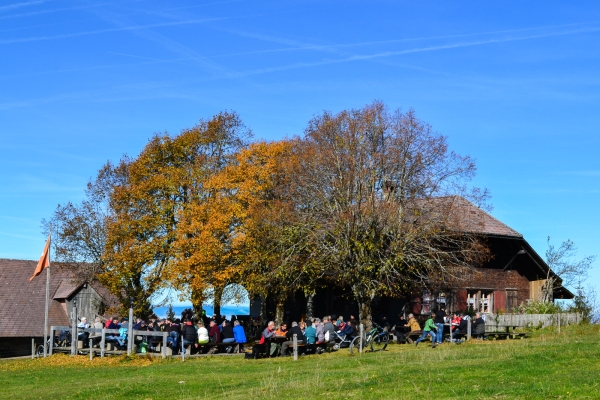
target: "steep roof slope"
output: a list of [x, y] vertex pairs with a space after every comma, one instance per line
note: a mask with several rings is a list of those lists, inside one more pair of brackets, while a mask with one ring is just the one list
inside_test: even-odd
[[[44, 328], [44, 320], [46, 285], [46, 271], [29, 282], [38, 261], [24, 260], [0, 259], [0, 337], [21, 337], [26, 336], [37, 337], [42, 336]], [[49, 291], [49, 326], [71, 325], [62, 305], [56, 300], [68, 298], [83, 282], [77, 280], [72, 272], [67, 269], [51, 268]], [[115, 302], [103, 287], [101, 295], [107, 298], [109, 303]]]

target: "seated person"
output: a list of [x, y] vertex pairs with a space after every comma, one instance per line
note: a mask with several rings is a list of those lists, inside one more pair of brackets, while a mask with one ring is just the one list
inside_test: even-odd
[[285, 337], [288, 331], [286, 323], [282, 323], [275, 333], [275, 336], [284, 337]]
[[182, 340], [183, 353], [186, 354], [186, 347], [189, 345], [197, 348], [197, 334], [190, 320], [186, 318], [183, 323], [181, 330]]
[[[225, 319], [222, 323], [221, 331], [222, 337], [222, 342], [225, 343], [235, 343], [235, 336], [234, 338], [233, 328], [230, 322], [226, 320]], [[229, 346], [225, 349], [227, 353], [233, 351], [234, 346]]]
[[252, 349], [252, 354], [254, 358], [258, 358], [259, 353], [269, 353], [270, 340], [275, 334], [275, 325], [274, 321], [270, 321], [265, 329], [262, 333], [259, 343], [254, 345]]
[[87, 321], [86, 317], [82, 317], [79, 324], [77, 325], [78, 331], [78, 340], [82, 341], [83, 343], [83, 347], [86, 347], [88, 344], [89, 332], [83, 332], [82, 329], [86, 329], [91, 327], [90, 326], [87, 322]]
[[[89, 338], [93, 340], [93, 345], [96, 346], [101, 340], [102, 335], [100, 331], [96, 332], [92, 332], [89, 337]], [[98, 330], [102, 330], [104, 327], [104, 325], [100, 316], [99, 316], [95, 318], [95, 321], [92, 327], [93, 328]]]
[[[214, 319], [210, 321], [209, 339], [209, 343], [214, 343], [214, 344], [222, 342], [221, 341], [221, 331], [215, 319]], [[214, 354], [218, 350], [217, 346], [213, 346], [207, 353], [208, 354]]]
[[290, 330], [286, 332], [286, 336], [288, 340], [282, 343], [281, 352], [281, 356], [286, 356], [288, 347], [293, 345], [293, 336], [295, 333], [297, 340], [297, 344], [304, 343], [305, 339], [301, 329], [298, 325], [298, 323], [294, 321]]
[[240, 352], [244, 351], [243, 344], [245, 344], [247, 341], [244, 329], [242, 325], [241, 326], [239, 320], [235, 319], [234, 324], [233, 331], [235, 342], [239, 344], [239, 350]]
[[204, 325], [203, 321], [201, 319], [201, 321], [197, 323], [197, 327], [198, 343], [201, 344], [208, 344], [209, 342], [209, 338], [208, 331]]
[[119, 332], [119, 336], [116, 337], [116, 341], [117, 341], [120, 348], [123, 349], [127, 341], [128, 327], [128, 321], [124, 318], [123, 318], [120, 325]]
[[397, 344], [401, 344], [406, 342], [406, 338], [405, 334], [406, 334], [408, 328], [406, 326], [408, 323], [402, 314], [398, 314], [398, 320], [395, 325], [393, 330], [389, 332], [392, 333], [396, 336]]
[[472, 324], [472, 330], [474, 337], [479, 339], [483, 339], [485, 332], [485, 321], [482, 317], [482, 314], [478, 312], [475, 316], [475, 319]]
[[343, 330], [341, 332], [342, 335], [346, 336], [346, 338], [350, 339], [356, 335], [356, 330], [353, 325], [352, 321], [348, 321], [345, 325]]
[[305, 338], [305, 342], [307, 345], [307, 349], [311, 350], [311, 352], [314, 351], [314, 346], [317, 340], [317, 332], [314, 319], [306, 326], [304, 333]]

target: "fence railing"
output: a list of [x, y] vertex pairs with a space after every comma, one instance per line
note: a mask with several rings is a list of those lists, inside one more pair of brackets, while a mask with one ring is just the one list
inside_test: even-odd
[[[105, 354], [106, 342], [106, 335], [119, 335], [119, 329], [106, 329], [84, 328], [77, 328], [73, 333], [73, 328], [69, 326], [51, 326], [50, 332], [49, 349], [49, 355], [52, 355], [55, 340], [54, 336], [56, 331], [69, 331], [71, 334], [72, 350], [73, 348], [72, 354], [78, 350], [78, 333], [82, 332], [91, 333], [100, 333], [99, 337], [95, 335], [89, 338], [90, 339], [100, 340], [100, 354], [102, 358]], [[155, 337], [162, 337], [161, 355], [163, 359], [166, 357], [166, 350], [168, 333], [166, 332], [132, 330], [132, 336], [128, 335], [128, 339], [138, 337], [136, 336]], [[90, 347], [90, 353], [92, 350]]]
[[551, 326], [563, 326], [575, 324], [579, 324], [582, 319], [580, 313], [561, 313], [557, 314], [485, 314], [486, 318], [486, 330], [489, 331], [503, 327], [536, 327], [543, 328]]

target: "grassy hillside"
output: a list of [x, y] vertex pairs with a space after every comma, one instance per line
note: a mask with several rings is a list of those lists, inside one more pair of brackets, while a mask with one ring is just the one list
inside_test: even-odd
[[145, 357], [95, 359], [91, 362], [84, 356], [72, 357], [57, 355], [47, 359], [8, 361], [0, 362], [0, 398], [96, 398], [184, 399], [217, 396], [237, 399], [272, 398], [366, 398], [423, 399], [464, 397], [473, 399], [488, 398], [495, 399], [600, 398], [600, 326], [593, 325], [566, 328], [560, 335], [552, 331], [541, 331], [533, 334], [531, 339], [475, 342], [458, 345], [445, 344], [434, 349], [422, 342], [417, 348], [411, 345], [389, 345], [389, 351], [350, 356], [346, 348], [331, 354], [302, 357], [295, 363], [291, 358], [254, 360], [220, 357], [179, 360], [152, 360]]

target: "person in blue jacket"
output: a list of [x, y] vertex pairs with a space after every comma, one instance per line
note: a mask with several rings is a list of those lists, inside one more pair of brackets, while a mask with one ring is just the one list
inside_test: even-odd
[[244, 349], [244, 345], [247, 341], [244, 329], [243, 328], [240, 324], [238, 320], [235, 320], [234, 322], [233, 335], [234, 333], [235, 342], [239, 344], [239, 350], [241, 353]]

